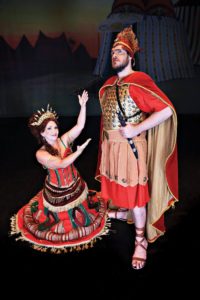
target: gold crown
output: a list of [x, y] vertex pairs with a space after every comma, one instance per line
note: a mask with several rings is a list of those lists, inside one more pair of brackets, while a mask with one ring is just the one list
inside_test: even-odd
[[47, 110], [45, 111], [42, 107], [41, 111], [39, 110], [38, 109], [37, 114], [34, 115], [34, 119], [36, 121], [30, 124], [33, 126], [37, 126], [41, 125], [44, 120], [49, 118], [58, 119], [57, 113], [51, 108], [49, 104], [47, 106]]

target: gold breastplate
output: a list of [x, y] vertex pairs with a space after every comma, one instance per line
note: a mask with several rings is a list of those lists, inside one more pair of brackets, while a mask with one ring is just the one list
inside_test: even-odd
[[[116, 94], [116, 90], [115, 86], [110, 86], [112, 87], [107, 87], [101, 100], [101, 106], [103, 117], [104, 130], [110, 130], [117, 129], [121, 126], [118, 117], [117, 112], [119, 112], [119, 106], [117, 102]], [[133, 99], [131, 97], [129, 93], [129, 88], [128, 84], [124, 84], [124, 85], [119, 86], [119, 100], [127, 118], [127, 122], [136, 124], [141, 122], [141, 121], [145, 119], [145, 114], [142, 112], [133, 117], [133, 115], [140, 111]]]

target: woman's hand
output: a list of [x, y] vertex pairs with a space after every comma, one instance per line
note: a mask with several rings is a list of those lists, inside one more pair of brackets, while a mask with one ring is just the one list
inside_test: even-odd
[[91, 138], [90, 138], [86, 140], [87, 141], [82, 144], [83, 145], [77, 146], [77, 151], [81, 153], [83, 152], [83, 151], [87, 146], [91, 140]]
[[88, 93], [85, 89], [82, 94], [83, 95], [78, 95], [79, 101], [79, 103], [81, 107], [85, 105], [86, 105], [87, 102], [89, 98], [88, 95]]

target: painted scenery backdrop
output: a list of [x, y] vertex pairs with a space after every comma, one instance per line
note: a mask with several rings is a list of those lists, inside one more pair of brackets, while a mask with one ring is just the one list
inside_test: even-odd
[[73, 116], [77, 115], [79, 108], [77, 95], [84, 89], [88, 89], [90, 98], [87, 114], [93, 116], [101, 114], [98, 98], [98, 89], [111, 72], [110, 59], [110, 49], [117, 32], [131, 24], [137, 35], [142, 50], [136, 57], [136, 70], [147, 72], [174, 103], [178, 113], [200, 113], [199, 90], [200, 68], [200, 38], [199, 34], [200, 22], [200, 3], [196, 0], [101, 0], [76, 0], [72, 1], [62, 0], [20, 0], [0, 0], [0, 117], [27, 117], [34, 111], [50, 103], [59, 114], [65, 116]]
[[[89, 1], [73, 0], [75, 1], [53, 0], [21, 0], [1, 1], [0, 2], [0, 117], [8, 116], [27, 116], [40, 107], [45, 106], [49, 103], [55, 107], [59, 114], [64, 115], [72, 115], [77, 113], [78, 106], [77, 101], [77, 94], [91, 82], [95, 80], [93, 73], [98, 53], [99, 45], [99, 36], [98, 29], [99, 23], [109, 14], [113, 0]], [[88, 105], [88, 113], [93, 114], [99, 110], [98, 103], [94, 101]]]

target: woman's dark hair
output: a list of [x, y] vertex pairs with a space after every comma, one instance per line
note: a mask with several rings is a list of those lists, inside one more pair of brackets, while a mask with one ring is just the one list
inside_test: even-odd
[[32, 125], [35, 121], [35, 115], [32, 115], [29, 119], [28, 123], [28, 127], [29, 127], [32, 134], [37, 140], [39, 144], [41, 144], [45, 146], [46, 151], [52, 155], [56, 156], [58, 155], [58, 151], [51, 146], [42, 136], [41, 133], [44, 132], [45, 129], [49, 121], [52, 121], [56, 123], [58, 127], [58, 123], [57, 119], [53, 118], [48, 118], [43, 121], [39, 126]]

